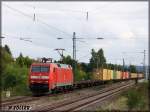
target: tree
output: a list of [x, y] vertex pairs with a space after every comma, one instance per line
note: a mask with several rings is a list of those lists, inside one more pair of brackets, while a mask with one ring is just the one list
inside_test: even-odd
[[89, 68], [87, 63], [80, 63], [81, 67], [82, 70], [86, 72], [88, 72], [88, 70]]
[[99, 68], [103, 67], [103, 66], [106, 62], [106, 57], [105, 59], [103, 49], [99, 49], [97, 53], [94, 49], [92, 49], [91, 54], [92, 56], [90, 60], [90, 67], [93, 71], [94, 68]]
[[8, 54], [12, 55], [12, 54], [8, 45], [5, 45], [4, 48]]
[[[0, 85], [1, 91], [10, 90], [13, 95], [17, 95], [15, 94], [22, 95], [28, 93], [29, 91], [27, 84], [28, 76], [28, 70], [30, 70], [26, 67], [29, 67], [32, 62], [30, 61], [36, 61], [34, 60], [33, 60], [28, 57], [23, 57], [22, 53], [20, 53], [19, 57], [14, 61], [9, 48], [10, 47], [6, 46], [4, 47], [0, 47], [1, 57], [1, 66], [0, 70], [2, 81], [1, 79], [1, 83]], [[27, 66], [24, 66], [25, 65]]]
[[105, 68], [109, 69], [114, 70], [114, 64], [109, 63], [109, 64], [104, 65], [108, 67]]
[[25, 66], [24, 65], [24, 59], [22, 54], [21, 52], [19, 56], [16, 60], [16, 63], [21, 67]]
[[136, 73], [137, 71], [135, 66], [134, 65], [130, 65], [129, 67], [129, 71], [133, 73]]
[[103, 64], [106, 63], [106, 58], [104, 56], [103, 49], [99, 49], [101, 50], [98, 50], [97, 54], [98, 58], [99, 65], [101, 68]]
[[[4, 48], [6, 47], [2, 47], [0, 50], [1, 54], [2, 64], [3, 64], [9, 63], [13, 61], [13, 59], [11, 55], [12, 54], [7, 53], [9, 52]], [[9, 48], [9, 47], [8, 46], [8, 48]], [[4, 63], [3, 62], [4, 60]]]
[[92, 48], [91, 53], [92, 57], [91, 57], [89, 65], [92, 71], [93, 68], [96, 68], [96, 59], [97, 59], [95, 50], [93, 49]]
[[0, 72], [2, 75], [5, 70], [6, 66], [6, 65], [12, 63], [13, 61], [13, 60], [12, 56], [8, 53], [4, 47], [2, 47], [0, 48], [1, 58], [1, 63]]
[[66, 56], [63, 56], [62, 62], [66, 64], [72, 65], [73, 61], [73, 60], [69, 54], [68, 56], [64, 57]]
[[23, 60], [24, 60], [24, 65], [28, 67], [29, 68], [33, 61], [34, 60], [30, 59], [27, 55]]
[[62, 63], [71, 65], [73, 68], [76, 68], [75, 65], [77, 66], [78, 61], [77, 63], [77, 61], [72, 59], [71, 56], [70, 57], [69, 55], [65, 57], [64, 55], [62, 61], [61, 61], [57, 61], [61, 63], [62, 62]]
[[74, 79], [75, 81], [79, 81], [87, 79], [87, 74], [83, 71], [79, 69], [75, 69]]
[[12, 87], [16, 86], [16, 79], [15, 75], [8, 74], [2, 79], [4, 80], [2, 84], [3, 84], [4, 91], [5, 90], [7, 90], [9, 88], [14, 88]]

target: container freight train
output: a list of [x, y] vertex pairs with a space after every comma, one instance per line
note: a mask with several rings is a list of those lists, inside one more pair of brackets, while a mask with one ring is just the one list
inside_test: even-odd
[[93, 73], [93, 79], [97, 79], [105, 81], [106, 80], [118, 80], [131, 79], [140, 78], [144, 78], [144, 75], [141, 73], [131, 73], [127, 71], [124, 72], [115, 70], [105, 69], [98, 69], [100, 70], [95, 70]]
[[74, 80], [74, 75], [72, 71], [72, 67], [70, 65], [55, 63], [33, 63], [30, 68], [29, 79], [29, 87], [33, 94], [35, 95], [48, 92], [50, 91], [54, 92], [54, 91], [70, 89], [83, 87], [84, 86], [91, 86], [103, 84], [104, 82], [112, 80], [116, 80], [120, 81], [129, 79], [133, 78], [133, 79], [141, 77], [140, 78], [144, 77], [143, 76], [143, 74], [130, 73], [128, 72], [115, 71], [107, 69], [103, 69], [97, 72], [93, 75], [94, 77], [94, 79], [92, 80], [88, 80], [76, 82]]

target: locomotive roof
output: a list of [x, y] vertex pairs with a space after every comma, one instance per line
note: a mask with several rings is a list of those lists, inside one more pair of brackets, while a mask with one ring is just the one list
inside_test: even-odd
[[69, 68], [69, 66], [72, 67], [70, 65], [66, 64], [56, 63], [34, 63], [31, 65], [47, 65], [54, 64], [58, 66], [58, 67], [65, 68]]

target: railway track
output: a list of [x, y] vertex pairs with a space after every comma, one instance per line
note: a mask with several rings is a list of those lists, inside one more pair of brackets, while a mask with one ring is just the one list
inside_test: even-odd
[[43, 96], [36, 97], [28, 96], [24, 96], [12, 99], [3, 101], [1, 103], [1, 107], [5, 107], [9, 105], [17, 104], [25, 102], [35, 101], [36, 100], [40, 100], [42, 98], [54, 96], [58, 96], [64, 94], [70, 93], [73, 91], [66, 91], [66, 92], [54, 94], [47, 94]]
[[[78, 101], [83, 100], [89, 97], [95, 96], [96, 95], [101, 94], [105, 92], [107, 92], [115, 88], [117, 88], [122, 85], [125, 85], [130, 82], [125, 82], [121, 83], [120, 82], [116, 83], [112, 85], [104, 85], [100, 87], [104, 89], [100, 90], [97, 90], [99, 91], [94, 94], [90, 94], [86, 96], [79, 96], [81, 97], [74, 99], [76, 100], [68, 101], [60, 102], [56, 104], [44, 106], [40, 108], [38, 108], [35, 110], [32, 111], [43, 111], [41, 112], [45, 111], [54, 110], [54, 112], [56, 108], [64, 106], [70, 104], [72, 104]], [[27, 101], [29, 105], [33, 103], [31, 102], [34, 101], [39, 100], [40, 102], [40, 99], [44, 98], [48, 97], [46, 98], [53, 96], [51, 97], [56, 96], [57, 96], [65, 94], [71, 93], [75, 91], [78, 91], [78, 89], [77, 89], [73, 91], [67, 91], [62, 93], [52, 94], [48, 94], [44, 96], [37, 97], [27, 96], [19, 97], [15, 99], [6, 100], [2, 102], [1, 103], [1, 109], [7, 110], [8, 107], [14, 105], [26, 102], [27, 104]], [[87, 88], [83, 88], [82, 90], [86, 89]]]
[[[67, 91], [63, 92], [54, 94], [47, 94], [43, 96], [38, 97], [26, 96], [19, 97], [6, 100], [2, 101], [1, 103], [1, 107], [2, 107], [6, 106], [20, 103], [33, 101], [37, 100], [41, 100], [39, 99], [46, 97], [50, 97], [57, 96], [65, 94], [72, 93], [73, 91]], [[101, 88], [107, 87], [109, 85], [102, 85]], [[80, 89], [75, 89], [74, 91], [77, 91]], [[87, 88], [82, 88], [82, 90], [85, 89]], [[119, 82], [115, 84], [121, 83]]]
[[[103, 101], [108, 99], [114, 96], [119, 94], [119, 93], [123, 91], [132, 85], [131, 83], [131, 85], [127, 85], [120, 88], [118, 88], [109, 92], [106, 92], [108, 93], [98, 95], [91, 98], [86, 99], [81, 101], [75, 102], [76, 103], [72, 104], [74, 106], [67, 107], [69, 108], [63, 107], [67, 110], [65, 111], [78, 111], [83, 109], [87, 107], [97, 103], [100, 102], [102, 103]], [[55, 109], [58, 110], [63, 110], [61, 108], [57, 108], [59, 109]]]
[[38, 112], [42, 112], [55, 111], [53, 112], [58, 111], [74, 111], [82, 109], [94, 103], [102, 101], [119, 93], [129, 87], [135, 84], [132, 82], [128, 83], [122, 83], [122, 84], [111, 87], [106, 88], [94, 94], [89, 95], [85, 96], [69, 101], [62, 102], [55, 104], [47, 105], [42, 107], [35, 110], [34, 111]]
[[10, 105], [11, 105], [24, 102], [35, 100], [38, 100], [40, 98], [34, 97], [25, 96], [25, 97], [16, 98], [16, 99], [7, 100], [2, 102], [1, 105], [3, 107]]

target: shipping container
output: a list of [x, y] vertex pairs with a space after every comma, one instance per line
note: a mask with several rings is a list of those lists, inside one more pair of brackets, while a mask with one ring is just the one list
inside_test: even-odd
[[130, 76], [131, 74], [131, 78], [137, 78], [137, 73], [131, 73]]
[[129, 77], [129, 72], [125, 72], [126, 79], [130, 78]]
[[108, 68], [107, 75], [107, 80], [110, 80], [111, 74], [111, 72]]
[[107, 78], [108, 70], [107, 69], [103, 69], [102, 79], [105, 80], [109, 80]]
[[113, 72], [113, 79], [117, 79], [117, 73], [114, 69]]
[[121, 77], [122, 79], [126, 79], [126, 72], [122, 72], [122, 76]]
[[111, 70], [111, 75], [110, 79], [113, 80], [113, 70]]
[[117, 79], [121, 79], [121, 71], [117, 71]]
[[121, 74], [120, 78], [123, 79], [124, 79], [124, 72], [121, 72]]
[[144, 74], [140, 73], [139, 72], [138, 77], [142, 78], [140, 77], [144, 77]]

